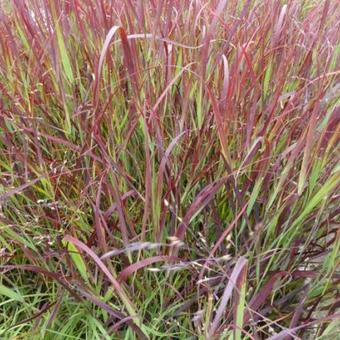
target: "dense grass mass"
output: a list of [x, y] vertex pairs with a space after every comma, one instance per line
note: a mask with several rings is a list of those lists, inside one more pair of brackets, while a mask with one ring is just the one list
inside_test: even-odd
[[339, 325], [339, 211], [340, 174], [338, 145], [340, 128], [340, 13], [338, 1], [284, 0], [149, 0], [8, 0], [0, 3], [0, 339], [327, 339], [335, 336]]

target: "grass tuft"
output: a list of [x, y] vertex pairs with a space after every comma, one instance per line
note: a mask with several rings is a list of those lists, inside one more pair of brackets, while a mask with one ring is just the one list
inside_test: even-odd
[[335, 337], [339, 325], [339, 193], [340, 74], [339, 3], [334, 0], [265, 0], [146, 1], [136, 0], [63, 0], [2, 0], [0, 6], [0, 338], [5, 339], [321, 339]]

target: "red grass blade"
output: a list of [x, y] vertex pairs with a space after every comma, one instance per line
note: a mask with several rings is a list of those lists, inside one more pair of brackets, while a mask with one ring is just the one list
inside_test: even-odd
[[236, 284], [237, 280], [243, 269], [247, 264], [248, 261], [243, 257], [240, 257], [235, 265], [235, 266], [229, 279], [221, 299], [218, 309], [217, 309], [215, 317], [210, 327], [209, 332], [209, 338], [213, 338], [214, 335], [219, 325], [222, 318], [222, 316], [226, 309], [227, 304], [231, 296], [233, 290], [236, 286]]
[[172, 256], [155, 256], [153, 257], [149, 257], [132, 264], [121, 271], [118, 276], [117, 279], [119, 282], [126, 281], [130, 275], [143, 268], [152, 264], [160, 262], [179, 262], [180, 258]]

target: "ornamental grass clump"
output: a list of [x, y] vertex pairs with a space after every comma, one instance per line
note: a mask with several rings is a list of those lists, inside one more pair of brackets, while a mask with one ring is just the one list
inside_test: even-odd
[[4, 339], [322, 339], [336, 336], [339, 323], [339, 227], [340, 37], [340, 9], [337, 1], [223, 0], [164, 1], [118, 0], [12, 0], [0, 2], [0, 335]]

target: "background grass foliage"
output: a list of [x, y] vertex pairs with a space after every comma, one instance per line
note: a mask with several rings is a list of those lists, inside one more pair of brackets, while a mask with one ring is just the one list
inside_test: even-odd
[[62, 0], [13, 0], [0, 2], [0, 339], [320, 339], [335, 338], [339, 325], [339, 214], [340, 44], [340, 11], [338, 1], [290, 0], [191, 0]]

